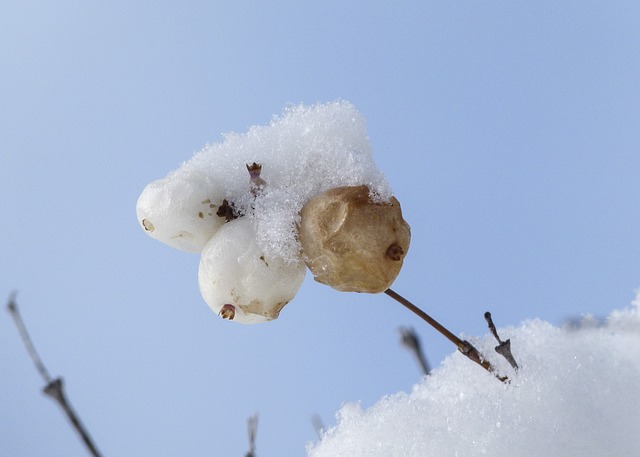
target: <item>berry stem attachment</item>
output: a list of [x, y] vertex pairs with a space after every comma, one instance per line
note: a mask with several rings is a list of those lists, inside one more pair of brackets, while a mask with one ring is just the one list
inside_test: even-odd
[[391, 289], [387, 289], [384, 293], [397, 301], [425, 321], [453, 343], [462, 354], [496, 376], [501, 382], [508, 382], [508, 377], [497, 375], [493, 367], [470, 342], [459, 338], [417, 306]]

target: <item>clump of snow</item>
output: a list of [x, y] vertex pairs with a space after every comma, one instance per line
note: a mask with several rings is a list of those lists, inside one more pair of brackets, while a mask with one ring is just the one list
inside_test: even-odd
[[[367, 185], [372, 193], [387, 202], [392, 195], [388, 183], [373, 161], [364, 118], [350, 102], [338, 101], [326, 104], [320, 104], [309, 107], [298, 105], [287, 107], [282, 116], [274, 117], [267, 126], [254, 126], [245, 134], [226, 134], [223, 142], [208, 145], [183, 166], [204, 172], [222, 185], [226, 192], [225, 197], [240, 207], [254, 206], [253, 213], [256, 221], [259, 245], [270, 255], [277, 254], [291, 260], [298, 258], [299, 246], [296, 240], [295, 222], [302, 207], [310, 198], [328, 189], [343, 186]], [[262, 165], [261, 177], [267, 182], [264, 191], [256, 202], [247, 190], [248, 176], [245, 165], [256, 162]]]
[[[306, 201], [318, 194], [329, 189], [342, 186], [366, 185], [377, 200], [388, 201], [392, 195], [390, 186], [373, 161], [364, 118], [351, 103], [344, 100], [310, 106], [296, 105], [287, 107], [281, 116], [275, 116], [268, 125], [252, 127], [244, 134], [232, 133], [224, 134], [222, 142], [209, 144], [165, 179], [172, 181], [179, 178], [187, 188], [190, 182], [202, 191], [190, 196], [177, 196], [167, 193], [164, 208], [158, 209], [166, 224], [178, 226], [185, 225], [183, 212], [174, 210], [175, 206], [189, 208], [191, 218], [198, 218], [200, 203], [208, 198], [217, 204], [226, 198], [240, 210], [250, 211], [256, 223], [259, 244], [270, 255], [276, 254], [292, 261], [297, 260], [299, 248], [295, 235], [295, 225], [299, 212]], [[258, 199], [250, 192], [249, 177], [246, 165], [255, 163], [262, 165], [261, 177], [267, 182]], [[144, 191], [138, 204], [139, 220], [142, 225], [140, 206], [151, 206]], [[160, 225], [148, 218], [156, 227]], [[203, 187], [202, 180], [206, 178], [207, 182]]]
[[362, 456], [465, 456], [564, 457], [568, 456], [593, 457], [640, 456], [640, 314], [640, 294], [631, 308], [612, 313], [603, 325], [595, 325], [590, 321], [576, 329], [556, 327], [540, 320], [529, 321], [518, 327], [498, 330], [502, 339], [510, 338], [513, 353], [521, 368], [516, 374], [494, 350], [495, 339], [490, 335], [472, 343], [512, 381], [505, 385], [460, 354], [452, 354], [440, 367], [414, 387], [412, 393], [399, 393], [382, 399], [371, 408], [364, 410], [357, 404], [347, 404], [337, 413], [337, 425], [326, 432], [322, 440], [308, 449], [309, 457]]
[[[294, 296], [304, 276], [300, 245], [297, 238], [297, 226], [300, 210], [309, 199], [329, 189], [345, 186], [367, 186], [372, 202], [390, 202], [392, 193], [388, 183], [373, 161], [363, 116], [348, 102], [338, 101], [308, 107], [301, 105], [287, 107], [282, 115], [274, 117], [268, 125], [251, 127], [245, 134], [231, 133], [224, 135], [222, 142], [208, 145], [166, 177], [153, 182], [144, 189], [137, 203], [137, 213], [140, 226], [151, 236], [175, 248], [202, 254], [199, 279], [201, 293], [211, 308], [224, 317], [247, 323], [277, 318], [280, 308]], [[248, 229], [252, 234], [251, 261], [236, 272], [241, 254], [224, 246], [238, 242]], [[259, 288], [267, 299], [260, 301], [256, 295]], [[224, 272], [225, 268], [238, 273], [234, 276]], [[246, 277], [252, 278], [254, 285], [247, 284]], [[245, 220], [241, 223], [235, 223], [238, 217]], [[280, 275], [288, 276], [276, 281]]]

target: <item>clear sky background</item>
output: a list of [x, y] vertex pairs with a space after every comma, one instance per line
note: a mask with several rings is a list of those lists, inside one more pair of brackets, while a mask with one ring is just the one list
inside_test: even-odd
[[[136, 222], [135, 203], [146, 183], [166, 175], [208, 142], [218, 141], [221, 133], [265, 123], [288, 103], [311, 103], [345, 99], [354, 103], [367, 119], [375, 159], [388, 178], [412, 228], [412, 245], [394, 289], [416, 302], [455, 333], [470, 337], [487, 333], [483, 312], [490, 309], [499, 328], [537, 317], [557, 324], [586, 312], [600, 317], [629, 304], [640, 284], [640, 4], [634, 1], [532, 2], [354, 2], [346, 1], [162, 2], [3, 1], [0, 7], [0, 301], [14, 290], [31, 335], [52, 376], [63, 375], [71, 401], [105, 456], [243, 456], [248, 447], [246, 419], [258, 411], [257, 455], [261, 457], [305, 455], [305, 443], [317, 438], [310, 418], [316, 413], [328, 427], [342, 402], [360, 401], [367, 407], [384, 395], [410, 390], [421, 374], [410, 353], [399, 344], [398, 326], [414, 326], [434, 366], [455, 349], [446, 340], [386, 296], [340, 293], [307, 278], [299, 294], [275, 322], [246, 327], [219, 319], [200, 298], [197, 282], [198, 256], [176, 251], [146, 236]], [[8, 312], [0, 315], [0, 456], [83, 456], [87, 453], [55, 403], [40, 393], [43, 383], [27, 355]]]

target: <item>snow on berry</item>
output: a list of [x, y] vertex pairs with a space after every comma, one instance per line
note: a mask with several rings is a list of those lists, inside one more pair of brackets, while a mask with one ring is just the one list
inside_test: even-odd
[[237, 322], [256, 322], [276, 318], [282, 307], [293, 298], [304, 276], [302, 248], [298, 239], [298, 227], [301, 209], [311, 198], [332, 188], [364, 186], [372, 203], [390, 203], [392, 198], [390, 186], [373, 161], [363, 116], [348, 101], [334, 102], [309, 106], [297, 105], [287, 107], [282, 115], [274, 117], [268, 125], [251, 127], [245, 134], [230, 133], [223, 136], [223, 140], [205, 147], [166, 178], [150, 183], [139, 198], [137, 209], [139, 223], [149, 235], [173, 247], [192, 252], [202, 252], [199, 279], [202, 296], [215, 312]]

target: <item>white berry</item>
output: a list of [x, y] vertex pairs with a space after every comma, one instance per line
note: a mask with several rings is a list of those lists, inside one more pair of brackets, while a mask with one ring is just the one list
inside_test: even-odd
[[172, 247], [189, 252], [200, 252], [211, 237], [224, 224], [225, 219], [216, 215], [218, 208], [222, 203], [223, 191], [211, 178], [201, 172], [193, 171], [187, 173], [181, 169], [181, 173], [172, 175], [155, 181], [146, 186], [139, 198], [136, 209], [139, 223], [150, 236]]
[[306, 269], [303, 261], [289, 262], [278, 256], [268, 256], [258, 245], [254, 221], [248, 217], [241, 217], [225, 224], [211, 239], [202, 251], [199, 272], [199, 285], [202, 296], [212, 310], [224, 318], [246, 324], [268, 321], [277, 318], [281, 310], [296, 294], [303, 281]]

